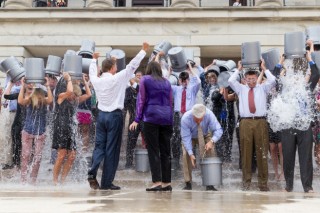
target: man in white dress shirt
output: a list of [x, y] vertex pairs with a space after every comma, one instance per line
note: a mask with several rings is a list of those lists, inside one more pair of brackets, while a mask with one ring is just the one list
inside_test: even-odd
[[[120, 190], [120, 187], [113, 185], [113, 182], [119, 161], [123, 123], [122, 109], [124, 108], [124, 104], [125, 90], [130, 79], [139, 66], [141, 61], [143, 60], [149, 47], [149, 44], [145, 42], [142, 46], [142, 50], [131, 60], [124, 70], [117, 72], [117, 67], [116, 60], [113, 58], [104, 60], [102, 64], [101, 76], [99, 78], [96, 61], [100, 54], [95, 53], [92, 60], [89, 71], [91, 82], [95, 90], [98, 103], [98, 107], [99, 111], [96, 126], [96, 137], [95, 148], [93, 152], [91, 167], [88, 172], [88, 179], [91, 189], [100, 189]], [[101, 181], [101, 188], [96, 179], [97, 172], [102, 159], [104, 159], [103, 171]]]
[[239, 74], [239, 70], [242, 71], [242, 66], [240, 61], [238, 64], [238, 68], [229, 79], [228, 81], [231, 87], [237, 94], [239, 98], [240, 128], [240, 145], [242, 157], [243, 190], [249, 190], [251, 182], [252, 173], [251, 168], [253, 149], [253, 145], [255, 145], [257, 159], [258, 173], [258, 186], [261, 191], [269, 191], [268, 184], [268, 149], [269, 143], [268, 130], [266, 118], [267, 108], [267, 95], [276, 82], [275, 78], [265, 66], [264, 61], [261, 62], [261, 67], [266, 75], [267, 79], [263, 84], [257, 84], [258, 76], [258, 72], [253, 70], [245, 72], [245, 78], [246, 84], [244, 85], [237, 81], [237, 78]]

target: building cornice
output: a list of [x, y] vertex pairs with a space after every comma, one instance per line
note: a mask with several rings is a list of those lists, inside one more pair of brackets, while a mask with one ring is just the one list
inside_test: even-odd
[[39, 8], [17, 9], [0, 9], [0, 21], [22, 21], [46, 21], [50, 22], [59, 21], [68, 21], [80, 22], [86, 19], [86, 22], [95, 21], [123, 21], [130, 22], [143, 21], [148, 22], [160, 20], [163, 21], [211, 21], [233, 21], [248, 20], [255, 21], [269, 20], [279, 21], [284, 20], [289, 21], [293, 21], [297, 20], [302, 21], [311, 21], [320, 20], [320, 7], [291, 7], [288, 6], [284, 7], [234, 7], [180, 8], [162, 8], [152, 7], [130, 8], [112, 8], [94, 9], [86, 8], [82, 9], [60, 8]]

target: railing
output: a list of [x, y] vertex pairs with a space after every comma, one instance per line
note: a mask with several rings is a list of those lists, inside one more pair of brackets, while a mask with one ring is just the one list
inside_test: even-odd
[[[147, 6], [157, 6], [168, 7], [172, 4], [172, 0], [153, 0], [155, 1], [147, 0], [113, 0], [114, 7], [129, 7], [134, 6], [132, 7]], [[33, 7], [64, 7], [79, 8], [87, 6], [88, 0], [68, 0], [64, 0], [66, 5], [57, 5], [57, 0], [33, 0]], [[283, 6], [320, 6], [320, 0], [283, 0]], [[209, 0], [199, 0], [199, 7], [201, 7], [232, 6], [235, 1], [233, 0], [221, 0], [217, 1]], [[245, 6], [251, 7], [255, 6], [256, 0], [241, 0], [242, 5]], [[8, 0], [0, 0], [0, 7], [5, 7], [5, 5]]]

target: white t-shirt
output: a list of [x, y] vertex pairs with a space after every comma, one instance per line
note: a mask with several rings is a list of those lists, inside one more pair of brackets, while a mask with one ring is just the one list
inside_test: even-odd
[[237, 2], [234, 2], [233, 6], [242, 6], [241, 3]]

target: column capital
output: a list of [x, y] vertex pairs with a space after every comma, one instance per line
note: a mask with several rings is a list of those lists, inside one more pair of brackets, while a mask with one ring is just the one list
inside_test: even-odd
[[172, 7], [184, 7], [189, 8], [198, 7], [199, 5], [199, 1], [197, 0], [172, 0], [171, 8]]
[[32, 1], [34, 0], [7, 0], [5, 3], [5, 8], [10, 9], [29, 8], [33, 7], [32, 6]]
[[256, 0], [256, 2], [255, 6], [280, 6], [278, 7], [283, 6], [282, 2], [284, 1], [280, 0]]
[[87, 6], [87, 7], [92, 8], [104, 8], [113, 7], [113, 0], [89, 0]]

